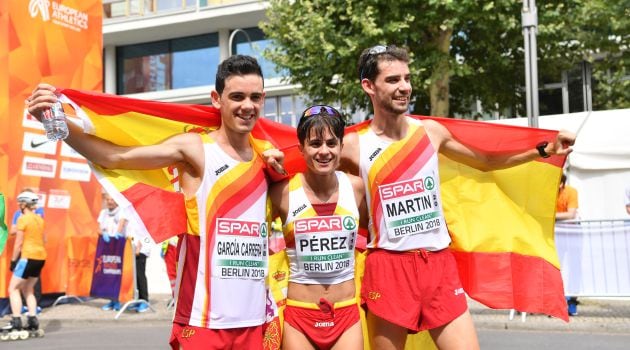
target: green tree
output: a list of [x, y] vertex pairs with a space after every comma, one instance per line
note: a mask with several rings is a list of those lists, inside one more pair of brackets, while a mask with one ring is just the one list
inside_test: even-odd
[[[481, 101], [485, 110], [503, 111], [509, 108], [514, 113], [523, 113], [524, 59], [521, 20], [522, 1], [518, 0], [479, 1], [475, 0], [398, 0], [394, 1], [362, 0], [337, 1], [333, 0], [271, 0], [266, 22], [261, 25], [267, 36], [275, 42], [275, 47], [264, 54], [289, 73], [288, 82], [301, 84], [304, 93], [317, 102], [340, 102], [343, 107], [353, 110], [369, 107], [369, 102], [358, 83], [357, 60], [362, 50], [377, 44], [393, 44], [410, 49], [414, 105], [414, 112], [442, 116], [468, 112], [476, 100]], [[620, 78], [627, 74], [629, 0], [546, 0], [537, 2], [539, 19], [538, 53], [540, 71], [560, 78], [559, 72], [583, 60], [594, 62], [605, 73], [594, 73], [600, 90], [607, 97], [606, 107], [627, 107], [630, 100], [628, 89], [618, 90], [629, 82]]]

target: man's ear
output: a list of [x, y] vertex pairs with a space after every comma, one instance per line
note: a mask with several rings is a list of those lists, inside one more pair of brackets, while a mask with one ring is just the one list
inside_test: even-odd
[[374, 95], [374, 83], [370, 80], [366, 78], [365, 78], [361, 81], [361, 85], [364, 91], [370, 96]]
[[221, 107], [221, 98], [219, 94], [216, 90], [214, 90], [211, 92], [211, 96], [212, 104], [215, 108], [220, 109]]

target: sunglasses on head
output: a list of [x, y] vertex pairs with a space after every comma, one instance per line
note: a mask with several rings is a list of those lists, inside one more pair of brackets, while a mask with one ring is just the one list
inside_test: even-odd
[[341, 116], [338, 111], [334, 108], [329, 106], [323, 105], [316, 105], [308, 108], [303, 112], [302, 117], [304, 118], [317, 115], [327, 115], [337, 117], [341, 117]]
[[382, 45], [377, 45], [375, 46], [374, 46], [368, 50], [368, 55], [376, 55], [387, 52], [388, 46]]
[[[369, 56], [382, 54], [388, 51], [388, 46], [382, 45], [376, 45], [367, 50], [366, 61]], [[360, 75], [360, 80], [362, 81], [364, 77], [364, 75], [363, 68]]]

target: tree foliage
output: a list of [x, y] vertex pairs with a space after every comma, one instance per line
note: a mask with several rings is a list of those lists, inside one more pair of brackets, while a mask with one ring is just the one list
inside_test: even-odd
[[[275, 42], [274, 48], [265, 53], [279, 68], [288, 71], [288, 82], [300, 84], [303, 90], [314, 102], [337, 103], [351, 110], [369, 107], [369, 102], [358, 83], [357, 60], [363, 49], [379, 44], [393, 44], [410, 49], [414, 105], [415, 113], [446, 115], [469, 112], [476, 100], [481, 101], [485, 110], [510, 110], [514, 113], [522, 113], [523, 104], [524, 68], [523, 36], [521, 25], [522, 2], [518, 0], [479, 1], [475, 0], [402, 0], [391, 1], [373, 0], [271, 0], [266, 22], [261, 25], [267, 36]], [[630, 100], [627, 83], [620, 78], [628, 74], [629, 0], [537, 0], [539, 29], [538, 38], [539, 70], [560, 80], [560, 72], [584, 60], [596, 62], [597, 71], [594, 75], [608, 107], [627, 107]]]

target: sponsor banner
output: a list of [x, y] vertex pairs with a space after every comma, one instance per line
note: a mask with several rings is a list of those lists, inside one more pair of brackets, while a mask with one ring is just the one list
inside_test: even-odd
[[22, 167], [22, 174], [28, 176], [41, 177], [50, 178], [54, 178], [56, 173], [57, 161], [55, 160], [25, 156], [23, 160]]
[[93, 267], [92, 285], [90, 291], [90, 296], [117, 300], [120, 292], [123, 270], [123, 261], [126, 239], [122, 238], [116, 239], [111, 238], [110, 242], [105, 242], [100, 235], [97, 244]]
[[52, 155], [56, 154], [57, 144], [54, 142], [50, 142], [45, 135], [27, 132], [25, 132], [22, 146], [22, 150], [27, 152], [31, 152]]
[[76, 181], [89, 182], [91, 178], [91, 169], [87, 163], [79, 163], [66, 161], [62, 161], [61, 166], [59, 178], [63, 179]]
[[61, 145], [61, 156], [71, 158], [81, 159], [85, 159], [84, 157], [74, 150], [74, 149], [64, 142], [62, 142]]
[[22, 122], [22, 126], [26, 128], [41, 130], [45, 130], [42, 124], [33, 116], [29, 114], [27, 108], [24, 108], [22, 113], [23, 117]]
[[47, 208], [62, 209], [69, 209], [71, 202], [71, 196], [69, 192], [64, 190], [59, 190], [51, 189], [49, 192], [49, 198], [47, 204]]
[[[96, 91], [102, 91], [102, 0], [1, 0], [0, 5], [0, 97], [0, 186], [7, 199], [7, 208], [13, 211], [16, 206], [15, 197], [25, 188], [34, 189], [42, 198], [41, 206], [45, 213], [45, 233], [48, 239], [46, 246], [48, 257], [41, 275], [42, 293], [64, 292], [67, 284], [67, 237], [96, 235], [96, 218], [101, 207], [101, 187], [86, 169], [85, 161], [62, 142], [46, 142], [42, 125], [25, 110], [25, 100], [39, 83], [45, 82], [60, 88], [75, 88]], [[10, 257], [6, 254], [0, 256], [0, 268], [7, 265]], [[10, 274], [0, 274], [0, 287], [10, 279]], [[0, 298], [7, 296], [7, 288], [0, 288]], [[14, 249], [10, 240], [7, 250]], [[72, 114], [72, 108], [65, 108], [67, 113]]]
[[75, 296], [89, 296], [92, 284], [92, 277], [96, 252], [97, 236], [75, 236], [67, 238], [67, 247], [68, 245], [67, 256], [68, 284], [65, 294]]

